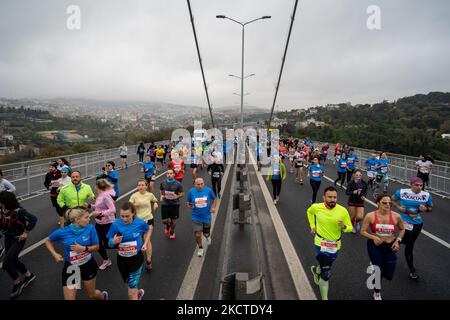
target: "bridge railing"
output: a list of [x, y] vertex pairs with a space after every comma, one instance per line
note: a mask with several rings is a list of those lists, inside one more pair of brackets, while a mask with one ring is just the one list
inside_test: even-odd
[[[38, 194], [46, 191], [44, 186], [45, 176], [48, 171], [49, 163], [53, 162], [57, 159], [62, 157], [66, 159], [70, 162], [72, 168], [80, 171], [83, 179], [97, 175], [101, 172], [101, 168], [105, 166], [106, 162], [111, 160], [115, 162], [116, 168], [121, 166], [121, 160], [118, 147], [114, 148], [95, 151], [35, 160], [8, 164], [0, 166], [3, 172], [4, 178], [10, 181], [16, 188], [16, 196], [23, 198], [34, 194]], [[127, 161], [128, 165], [138, 162], [137, 145], [128, 146], [128, 154]], [[154, 144], [165, 143], [159, 141]]]

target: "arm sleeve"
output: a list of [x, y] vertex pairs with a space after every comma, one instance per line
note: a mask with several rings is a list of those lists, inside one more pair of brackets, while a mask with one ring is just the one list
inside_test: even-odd
[[347, 233], [352, 231], [353, 230], [353, 226], [351, 221], [350, 218], [349, 214], [347, 210], [345, 210], [345, 214], [343, 216], [343, 221], [346, 227], [347, 228], [343, 229], [343, 232]]
[[310, 206], [307, 211], [307, 216], [309, 224], [311, 229], [314, 228], [315, 228], [315, 208], [314, 206]]
[[367, 195], [368, 187], [366, 182], [363, 183], [363, 188], [361, 194], [361, 196], [365, 197]]
[[6, 180], [4, 180], [4, 183], [6, 187], [8, 192], [16, 192], [16, 189], [14, 185], [8, 181]]
[[58, 195], [57, 200], [58, 205], [62, 208], [65, 206], [64, 195], [64, 189], [61, 189], [61, 190]]
[[346, 195], [350, 196], [351, 195], [353, 194], [354, 188], [354, 183], [352, 180], [347, 187], [346, 191]]
[[115, 171], [111, 172], [108, 175], [109, 180], [114, 183], [118, 182], [118, 173]]
[[154, 194], [151, 194], [151, 201], [150, 199], [151, 203], [157, 203], [158, 201]]
[[187, 203], [188, 202], [192, 203], [193, 201], [192, 202], [193, 198], [192, 200], [192, 194], [190, 190], [188, 193], [187, 199]]
[[115, 216], [116, 212], [116, 208], [114, 202], [112, 198], [108, 196], [104, 198], [105, 203], [108, 209], [104, 212], [103, 211], [103, 215]]
[[88, 195], [89, 198], [95, 198], [95, 196], [90, 186], [88, 185], [89, 188]]
[[49, 189], [50, 183], [51, 181], [49, 175], [47, 174], [45, 178], [44, 185], [45, 186], [48, 191]]
[[[116, 233], [117, 233], [115, 224], [113, 223], [110, 228], [106, 236], [108, 239], [112, 240], [112, 239]], [[114, 245], [111, 246], [114, 247]]]
[[398, 190], [393, 194], [392, 198], [395, 200], [400, 200], [400, 190]]
[[213, 191], [211, 190], [213, 189], [209, 189], [209, 197], [213, 200], [217, 199], [216, 198], [216, 197]]
[[433, 206], [432, 196], [430, 193], [429, 198], [426, 204], [428, 206]]
[[61, 233], [62, 228], [61, 228], [57, 230], [56, 230], [49, 235], [48, 238], [51, 242], [55, 242], [61, 240]]
[[26, 225], [25, 230], [29, 232], [30, 231], [34, 228], [37, 222], [37, 217], [32, 214], [31, 214], [25, 209], [21, 208], [18, 213], [18, 216], [20, 212], [20, 219], [26, 221]]

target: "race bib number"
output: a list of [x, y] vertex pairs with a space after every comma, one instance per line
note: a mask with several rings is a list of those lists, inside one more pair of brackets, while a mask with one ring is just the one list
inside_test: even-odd
[[274, 169], [273, 174], [274, 175], [279, 175], [280, 174], [280, 170], [278, 169]]
[[321, 172], [322, 171], [312, 171], [312, 176], [315, 177], [319, 177]]
[[220, 172], [214, 172], [212, 176], [215, 178], [219, 178], [220, 176]]
[[381, 167], [381, 171], [382, 173], [386, 173], [388, 169], [387, 167]]
[[395, 226], [390, 224], [376, 224], [375, 226], [376, 234], [382, 236], [391, 236], [394, 234], [395, 230]]
[[207, 197], [202, 197], [200, 198], [195, 198], [195, 207], [198, 208], [206, 208], [207, 206]]
[[71, 265], [75, 265], [79, 266], [83, 265], [88, 262], [91, 258], [92, 257], [91, 253], [87, 252], [81, 252], [81, 253], [73, 251], [70, 251], [70, 261]]
[[321, 247], [320, 251], [322, 252], [333, 253], [331, 254], [337, 253], [338, 249], [338, 242], [336, 241], [321, 240]]
[[414, 225], [406, 222], [402, 222], [404, 223], [405, 230], [410, 231], [412, 231], [414, 227]]
[[181, 165], [175, 165], [174, 167], [174, 171], [175, 173], [179, 173], [181, 170]]
[[128, 242], [120, 243], [118, 247], [118, 252], [119, 256], [124, 257], [131, 257], [137, 255], [138, 248], [137, 241], [132, 241]]
[[346, 168], [347, 167], [347, 163], [346, 162], [342, 162], [341, 165], [342, 168]]
[[164, 195], [166, 199], [171, 200], [177, 199], [176, 198], [177, 196], [175, 192], [173, 191], [165, 191]]
[[369, 171], [368, 170], [367, 175], [369, 178], [375, 178], [376, 174], [375, 172]]
[[421, 173], [428, 173], [429, 171], [427, 167], [420, 167], [420, 169], [419, 169]]

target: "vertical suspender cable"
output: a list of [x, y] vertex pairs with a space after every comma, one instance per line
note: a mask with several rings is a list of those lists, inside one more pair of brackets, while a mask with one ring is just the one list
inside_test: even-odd
[[298, 0], [296, 0], [291, 18], [291, 21], [288, 35], [285, 48], [280, 71], [277, 84], [274, 98], [268, 123], [268, 128], [270, 128], [270, 126], [272, 119], [274, 109], [276, 102], [278, 92], [285, 61], [289, 43], [292, 29], [295, 18], [298, 2]]
[[204, 73], [201, 56], [196, 33], [193, 16], [190, 3], [190, 0], [187, 0], [191, 21], [197, 51], [202, 75], [207, 101], [209, 109], [212, 127], [213, 128], [215, 127], [213, 119], [212, 111], [209, 96], [205, 78]]

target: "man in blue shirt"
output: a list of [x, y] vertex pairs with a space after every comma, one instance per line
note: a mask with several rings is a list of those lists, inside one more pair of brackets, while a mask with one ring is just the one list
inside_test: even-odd
[[187, 206], [192, 209], [192, 218], [194, 226], [194, 235], [199, 249], [197, 253], [198, 257], [202, 257], [204, 254], [204, 250], [202, 244], [202, 232], [206, 239], [208, 247], [211, 243], [210, 233], [211, 223], [211, 214], [215, 214], [215, 208], [217, 204], [217, 200], [212, 189], [204, 185], [204, 180], [198, 177], [195, 181], [195, 186], [189, 192], [187, 198]]
[[359, 156], [355, 154], [354, 155], [354, 150], [355, 149], [351, 148], [349, 149], [349, 153], [347, 157], [347, 186], [351, 180], [356, 167], [355, 163], [358, 162], [359, 162]]
[[402, 218], [405, 229], [405, 233], [401, 243], [405, 245], [405, 256], [410, 272], [409, 277], [414, 280], [419, 279], [413, 263], [413, 254], [414, 244], [422, 230], [423, 224], [421, 213], [430, 212], [432, 211], [433, 207], [432, 197], [430, 193], [422, 190], [423, 182], [421, 178], [417, 177], [412, 177], [410, 181], [410, 189], [398, 189], [392, 197], [394, 206], [399, 210]]
[[368, 158], [365, 162], [367, 171], [368, 181], [368, 187], [369, 185], [372, 189], [373, 187], [373, 183], [376, 178], [377, 172], [377, 163], [376, 154], [374, 153], [372, 153], [370, 158]]

